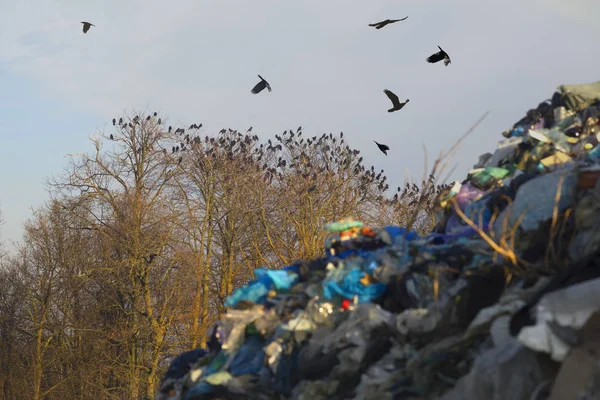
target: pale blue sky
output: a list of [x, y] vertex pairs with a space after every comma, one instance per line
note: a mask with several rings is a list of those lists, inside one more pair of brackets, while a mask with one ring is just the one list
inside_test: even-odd
[[[67, 154], [94, 150], [87, 136], [110, 126], [110, 119], [134, 108], [160, 111], [173, 123], [203, 123], [205, 134], [214, 134], [223, 127], [252, 130], [265, 138], [301, 124], [308, 135], [344, 131], [351, 145], [362, 150], [367, 163], [384, 169], [393, 186], [403, 183], [406, 168], [417, 178], [423, 171], [422, 143], [426, 143], [431, 158], [448, 147], [488, 109], [492, 114], [465, 142], [454, 158], [457, 168], [452, 178], [461, 179], [482, 153], [494, 149], [501, 132], [521, 117], [527, 109], [550, 97], [558, 84], [599, 81], [600, 53], [598, 49], [600, 2], [596, 0], [507, 0], [500, 2], [481, 0], [389, 0], [367, 1], [347, 0], [193, 0], [163, 1], [0, 0], [0, 194], [0, 203], [6, 222], [0, 229], [4, 240], [21, 240], [23, 221], [48, 198], [43, 182], [48, 176], [62, 172]], [[400, 112], [388, 114], [389, 102], [383, 93], [385, 87], [412, 101]], [[440, 44], [452, 57], [451, 66], [425, 63], [425, 58], [437, 50]], [[253, 96], [249, 91], [257, 81], [257, 73], [269, 80], [274, 92]], [[368, 23], [409, 15], [408, 19], [379, 30], [368, 27]], [[375, 139], [391, 146], [388, 158], [381, 155], [371, 140]], [[80, 22], [87, 20], [97, 25], [84, 36]]]

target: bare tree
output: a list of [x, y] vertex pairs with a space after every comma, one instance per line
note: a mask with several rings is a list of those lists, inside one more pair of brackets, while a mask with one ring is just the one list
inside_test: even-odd
[[244, 280], [239, 279], [240, 273], [247, 279], [251, 274], [247, 267], [248, 244], [243, 241], [248, 235], [252, 214], [246, 206], [250, 203], [248, 187], [256, 184], [260, 172], [255, 169], [256, 163], [253, 154], [258, 138], [232, 131], [223, 131], [215, 138], [185, 137], [187, 146], [180, 165], [182, 173], [176, 178], [182, 213], [186, 215], [181, 227], [185, 245], [194, 261], [195, 291], [194, 295], [191, 332], [191, 346], [195, 347], [206, 339], [206, 330], [222, 309], [222, 304], [226, 296], [231, 293], [235, 285]]
[[147, 396], [152, 397], [157, 386], [159, 363], [165, 349], [168, 332], [175, 318], [178, 296], [177, 277], [178, 271], [169, 255], [171, 236], [176, 224], [169, 212], [169, 184], [176, 173], [176, 163], [166, 150], [168, 143], [167, 134], [155, 118], [141, 118], [137, 116], [125, 120], [109, 143], [116, 143], [113, 151], [100, 151], [107, 138], [102, 136], [92, 139], [96, 150], [94, 155], [81, 155], [79, 160], [73, 161], [65, 178], [54, 182], [53, 187], [64, 196], [70, 196], [78, 199], [71, 211], [79, 218], [83, 228], [96, 231], [104, 249], [104, 260], [107, 282], [116, 293], [117, 306], [126, 324], [114, 340], [127, 347], [126, 355], [128, 398], [135, 399], [139, 397], [143, 384]]
[[327, 234], [322, 225], [344, 217], [353, 217], [372, 225], [392, 224], [412, 225], [417, 212], [425, 216], [413, 226], [420, 232], [426, 232], [433, 222], [433, 200], [444, 187], [436, 184], [434, 179], [400, 188], [391, 199], [385, 171], [365, 166], [359, 151], [348, 146], [342, 133], [307, 137], [300, 128], [261, 142], [258, 136], [225, 129], [213, 137], [200, 137], [201, 125], [192, 124], [189, 128], [167, 126], [158, 115], [115, 118], [113, 131], [92, 136], [93, 152], [74, 155], [64, 174], [51, 181], [52, 201], [37, 211], [27, 225], [25, 237], [17, 255], [0, 260], [0, 399], [85, 398], [127, 399], [152, 398], [171, 355], [204, 345], [209, 328], [223, 311], [225, 298], [251, 278], [256, 267], [279, 268], [300, 259], [320, 257]]
[[378, 225], [395, 225], [406, 227], [414, 220], [412, 229], [421, 234], [425, 234], [431, 232], [436, 223], [436, 210], [437, 201], [441, 193], [448, 188], [448, 185], [442, 184], [437, 184], [434, 176], [430, 175], [428, 179], [422, 181], [419, 186], [415, 183], [406, 182], [404, 186], [398, 187], [396, 192], [392, 198], [383, 198], [378, 207], [380, 211], [380, 218], [377, 222]]
[[0, 397], [4, 399], [16, 399], [23, 396], [31, 395], [31, 386], [21, 378], [30, 374], [27, 367], [28, 363], [23, 354], [25, 339], [32, 336], [25, 330], [23, 293], [25, 289], [23, 282], [16, 268], [8, 262], [4, 262], [0, 270]]
[[[345, 142], [342, 133], [338, 136], [324, 134], [320, 137], [302, 138], [302, 130], [296, 132], [285, 132], [282, 136], [276, 135], [276, 143], [269, 143], [265, 150], [268, 155], [264, 171], [264, 179], [270, 183], [269, 196], [257, 197], [260, 203], [256, 204], [256, 218], [262, 229], [256, 231], [256, 239], [260, 241], [262, 236], [267, 239], [267, 248], [275, 256], [267, 266], [286, 265], [298, 258], [313, 258], [322, 254], [323, 243], [326, 236], [323, 227], [325, 223], [344, 217], [353, 217], [369, 222], [374, 221], [377, 216], [376, 206], [384, 197], [384, 192], [389, 188], [384, 173], [376, 173], [373, 167], [366, 169], [359, 151], [350, 148]], [[269, 258], [262, 249], [260, 253], [264, 261], [269, 262]]]

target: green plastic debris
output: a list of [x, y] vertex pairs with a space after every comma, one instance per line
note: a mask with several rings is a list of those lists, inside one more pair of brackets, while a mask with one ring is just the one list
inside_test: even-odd
[[360, 228], [364, 226], [364, 223], [355, 220], [351, 218], [346, 218], [348, 219], [343, 219], [339, 221], [326, 224], [324, 228], [329, 232], [342, 232], [348, 230], [352, 228]]
[[256, 326], [254, 322], [251, 322], [246, 328], [246, 335], [251, 335], [260, 334], [260, 333]]
[[213, 386], [224, 385], [229, 382], [232, 378], [232, 376], [229, 372], [223, 371], [219, 372], [217, 372], [208, 376], [205, 378], [205, 382]]
[[584, 84], [562, 85], [558, 87], [558, 90], [563, 96], [565, 103], [569, 109], [579, 111], [584, 109], [594, 103], [595, 101], [600, 100], [600, 81], [592, 83]]
[[227, 356], [225, 352], [221, 352], [212, 360], [211, 365], [211, 369], [214, 370], [219, 370], [224, 366], [227, 361]]
[[496, 182], [505, 178], [510, 175], [510, 171], [508, 169], [497, 167], [486, 167], [485, 169], [474, 173], [471, 180], [471, 184], [476, 187], [485, 190], [490, 189]]

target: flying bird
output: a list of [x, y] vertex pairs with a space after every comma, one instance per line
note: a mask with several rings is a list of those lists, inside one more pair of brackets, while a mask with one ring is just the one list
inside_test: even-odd
[[95, 26], [95, 25], [88, 22], [82, 22], [84, 21], [80, 22], [83, 24], [83, 32], [84, 34], [88, 32], [91, 26]]
[[260, 92], [266, 88], [267, 88], [270, 93], [272, 91], [270, 86], [268, 82], [263, 78], [259, 75], [257, 76], [262, 80], [258, 83], [257, 83], [251, 91], [251, 93], [256, 94], [260, 93]]
[[433, 54], [426, 59], [429, 63], [436, 63], [442, 60], [444, 60], [445, 67], [446, 66], [448, 66], [451, 62], [451, 60], [448, 54], [438, 45], [438, 47], [440, 51], [434, 54]]
[[387, 19], [386, 20], [371, 24], [369, 24], [369, 26], [374, 27], [379, 30], [389, 24], [397, 22], [406, 20], [408, 17], [407, 15], [407, 17], [400, 19], [393, 20]]
[[380, 151], [382, 151], [387, 157], [387, 152], [389, 149], [389, 147], [387, 145], [378, 143], [379, 142], [374, 141], [378, 147]]
[[384, 89], [384, 92], [391, 101], [393, 105], [392, 109], [388, 109], [388, 112], [392, 112], [397, 111], [403, 108], [410, 100], [408, 98], [405, 102], [401, 103], [399, 100], [398, 96], [394, 94], [394, 93], [387, 89]]

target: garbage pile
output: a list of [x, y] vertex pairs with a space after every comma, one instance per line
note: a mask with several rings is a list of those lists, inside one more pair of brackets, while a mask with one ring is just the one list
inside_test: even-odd
[[422, 237], [401, 227], [391, 226], [375, 229], [349, 218], [325, 226], [332, 235], [325, 244], [325, 255], [317, 260], [299, 261], [280, 270], [256, 269], [256, 279], [233, 293], [226, 301], [227, 311], [213, 329], [207, 347], [177, 356], [163, 379], [157, 399], [365, 399], [539, 399], [600, 399], [600, 111], [600, 81], [590, 85], [561, 85], [551, 100], [541, 103], [507, 131], [495, 152], [483, 155], [466, 179], [439, 196], [438, 224], [432, 233]]

